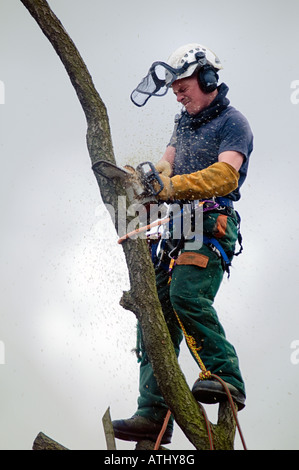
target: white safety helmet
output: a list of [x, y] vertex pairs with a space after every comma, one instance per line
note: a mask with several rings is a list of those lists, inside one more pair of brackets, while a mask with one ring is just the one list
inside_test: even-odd
[[[185, 78], [190, 76], [194, 73], [196, 69], [201, 67], [202, 65], [209, 64], [217, 70], [219, 70], [223, 68], [219, 59], [216, 54], [206, 47], [200, 44], [196, 43], [191, 43], [180, 47], [173, 52], [168, 59], [167, 63], [171, 68], [176, 69], [180, 69], [185, 68], [185, 70], [176, 78], [180, 79]], [[168, 83], [168, 81], [172, 79], [172, 76], [166, 72], [166, 86]], [[190, 64], [189, 68], [186, 64]], [[202, 56], [202, 63], [200, 56]]]
[[147, 75], [141, 81], [131, 94], [131, 99], [136, 106], [143, 106], [151, 96], [164, 96], [174, 81], [191, 76], [198, 68], [199, 74], [199, 81], [204, 91], [209, 92], [216, 88], [218, 78], [217, 71], [223, 68], [218, 57], [209, 49], [197, 43], [192, 43], [181, 47], [171, 54], [167, 62], [156, 61], [152, 65], [149, 70]]

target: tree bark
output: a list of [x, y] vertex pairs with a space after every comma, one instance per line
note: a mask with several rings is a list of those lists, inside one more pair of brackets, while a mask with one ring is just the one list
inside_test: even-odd
[[69, 450], [57, 442], [47, 436], [41, 432], [40, 432], [35, 439], [33, 445], [32, 450]]
[[106, 442], [107, 446], [107, 450], [116, 450], [115, 438], [114, 433], [113, 426], [111, 420], [110, 411], [110, 407], [108, 407], [102, 419], [103, 426], [105, 434]]
[[[197, 403], [192, 395], [179, 366], [157, 294], [154, 271], [145, 240], [138, 238], [134, 240], [128, 239], [123, 245], [124, 252], [128, 268], [130, 283], [130, 290], [124, 293], [121, 301], [121, 305], [135, 314], [141, 326], [146, 349], [152, 365], [158, 384], [166, 402], [173, 414], [176, 421], [196, 449], [209, 449], [209, 444], [205, 424]], [[21, 0], [50, 42], [60, 58], [67, 72], [81, 104], [87, 120], [87, 145], [92, 164], [99, 160], [105, 160], [115, 163], [108, 116], [106, 108], [76, 47], [59, 20], [54, 14], [45, 0]], [[103, 202], [113, 206], [117, 221], [119, 196], [125, 196], [124, 190], [119, 183], [114, 183], [95, 174], [99, 186]], [[231, 423], [231, 415], [226, 406], [226, 412], [219, 417], [221, 436], [224, 429], [229, 429], [234, 435], [234, 427]], [[214, 441], [217, 447], [219, 442], [224, 440], [217, 438], [218, 432], [218, 426], [214, 426]], [[230, 424], [223, 426], [224, 421]]]

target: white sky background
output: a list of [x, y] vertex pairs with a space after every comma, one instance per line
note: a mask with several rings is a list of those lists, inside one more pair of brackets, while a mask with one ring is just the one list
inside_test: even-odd
[[[110, 404], [113, 419], [130, 417], [136, 408], [139, 369], [131, 350], [135, 345], [135, 316], [118, 306], [122, 291], [129, 287], [124, 259], [112, 225], [104, 210], [85, 144], [86, 124], [84, 115], [68, 77], [57, 55], [21, 2], [0, 0], [0, 80], [5, 84], [5, 104], [0, 105], [0, 143], [1, 161], [0, 184], [1, 223], [0, 266], [0, 342], [6, 358], [0, 358], [0, 449], [30, 449], [38, 432], [42, 431], [70, 449], [106, 449], [101, 417]], [[172, 132], [173, 117], [179, 108], [172, 93], [163, 98], [152, 98], [143, 110], [133, 106], [128, 97], [154, 60], [166, 60], [173, 50], [187, 42], [201, 42], [216, 51], [224, 66], [220, 79], [229, 85], [231, 103], [247, 116], [256, 138], [248, 177], [242, 192], [243, 197], [237, 208], [241, 215], [244, 253], [235, 260], [230, 279], [225, 280], [216, 300], [216, 307], [229, 339], [236, 346], [247, 388], [247, 406], [239, 415], [248, 449], [299, 449], [297, 426], [298, 419], [299, 365], [291, 361], [291, 343], [299, 338], [298, 300], [298, 256], [297, 239], [299, 231], [297, 200], [299, 104], [291, 103], [291, 83], [299, 78], [298, 44], [299, 40], [298, 20], [299, 6], [297, 1], [215, 1], [211, 3], [191, 0], [162, 2], [50, 0], [50, 5], [76, 44], [108, 109], [116, 158], [120, 164], [159, 160]], [[197, 377], [197, 368], [184, 346], [180, 361], [190, 387]], [[171, 449], [193, 449], [176, 426]], [[117, 441], [117, 449], [133, 449], [135, 444]], [[236, 447], [242, 449], [240, 440], [236, 438]], [[209, 408], [211, 418], [216, 410]]]

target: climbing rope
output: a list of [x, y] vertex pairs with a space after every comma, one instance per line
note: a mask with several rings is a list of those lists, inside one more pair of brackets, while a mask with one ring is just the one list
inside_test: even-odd
[[214, 374], [211, 374], [211, 378], [212, 377], [219, 381], [222, 385], [227, 395], [232, 411], [239, 433], [244, 450], [248, 450], [247, 449], [244, 437], [241, 428], [237, 415], [237, 412], [230, 392], [225, 382], [218, 376]]
[[166, 416], [164, 420], [163, 425], [156, 441], [154, 448], [154, 450], [158, 450], [160, 446], [161, 442], [167, 427], [169, 420], [171, 416], [171, 412], [172, 411], [168, 410]]
[[199, 406], [203, 414], [205, 422], [209, 440], [210, 450], [214, 450], [213, 436], [212, 434], [211, 425], [205, 410], [201, 403], [198, 403]]
[[208, 379], [211, 377], [211, 372], [207, 370], [203, 362], [198, 353], [198, 351], [202, 349], [202, 347], [196, 347], [196, 343], [195, 338], [190, 335], [188, 335], [183, 324], [180, 319], [176, 311], [174, 311], [175, 314], [180, 327], [182, 330], [186, 340], [188, 346], [192, 352], [196, 359], [198, 363], [201, 370], [200, 377], [201, 380]]
[[[160, 432], [155, 443], [154, 450], [158, 450], [167, 427], [169, 420], [171, 416], [171, 412], [172, 411], [168, 410], [165, 418]], [[210, 423], [207, 415], [203, 406], [199, 403], [198, 404], [203, 414], [208, 434], [209, 443], [210, 447], [210, 450], [214, 450], [213, 438]]]

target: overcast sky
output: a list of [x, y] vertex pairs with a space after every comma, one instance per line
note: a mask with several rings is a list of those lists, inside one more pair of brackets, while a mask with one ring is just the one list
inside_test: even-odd
[[[131, 350], [135, 345], [135, 316], [118, 305], [122, 292], [129, 287], [125, 262], [114, 229], [104, 208], [91, 168], [85, 141], [86, 127], [85, 117], [66, 73], [57, 55], [21, 2], [17, 0], [0, 0], [0, 143], [1, 161], [0, 184], [1, 223], [0, 266], [0, 449], [30, 449], [38, 432], [42, 431], [70, 449], [106, 449], [101, 419], [108, 405], [113, 419], [130, 417], [136, 408], [139, 369]], [[229, 86], [230, 103], [245, 114], [251, 125], [255, 138], [249, 173], [237, 209], [241, 215], [244, 252], [234, 263], [230, 279], [225, 279], [215, 305], [228, 338], [236, 347], [247, 389], [247, 406], [238, 416], [249, 449], [298, 449], [299, 353], [298, 276], [298, 156], [299, 94], [294, 87], [299, 86], [298, 31], [299, 3], [294, 0], [279, 1], [255, 0], [248, 2], [232, 0], [214, 2], [154, 0], [146, 2], [111, 0], [49, 0], [50, 5], [76, 44], [108, 109], [116, 159], [121, 164], [134, 164], [147, 160], [157, 161], [163, 153], [172, 131], [174, 115], [179, 109], [172, 92], [163, 98], [152, 98], [144, 109], [135, 108], [128, 97], [154, 60], [166, 60], [174, 49], [189, 42], [200, 42], [216, 52], [224, 67], [219, 77]], [[191, 387], [199, 371], [183, 346], [180, 363]], [[176, 425], [171, 449], [193, 449]], [[117, 441], [117, 449], [133, 449], [135, 444]], [[216, 407], [207, 407], [212, 420]], [[237, 436], [236, 448], [243, 448]]]

